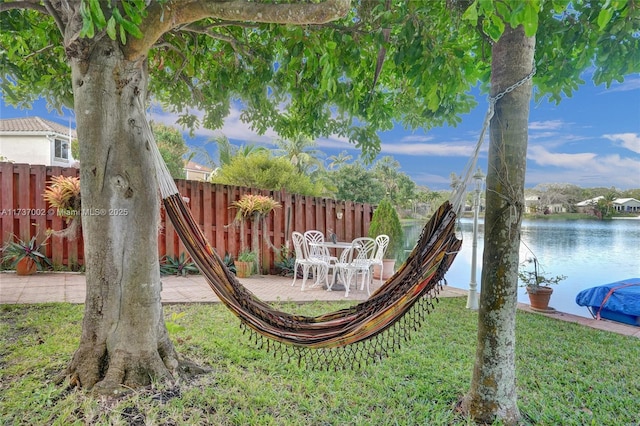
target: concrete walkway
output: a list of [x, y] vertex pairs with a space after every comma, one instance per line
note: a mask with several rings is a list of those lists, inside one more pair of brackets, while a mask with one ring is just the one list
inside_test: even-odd
[[[85, 275], [78, 273], [40, 273], [30, 276], [18, 276], [11, 272], [0, 272], [0, 304], [27, 304], [52, 302], [85, 303]], [[317, 301], [361, 301], [367, 298], [366, 291], [355, 289], [350, 290], [349, 298], [344, 296], [344, 291], [327, 291], [321, 287], [309, 288], [313, 281], [308, 281], [305, 291], [301, 291], [301, 279], [296, 280], [296, 286], [291, 286], [292, 278], [267, 275], [256, 275], [249, 278], [241, 278], [240, 282], [264, 302], [292, 302], [301, 303]], [[163, 303], [215, 303], [219, 300], [202, 275], [190, 275], [186, 277], [162, 277], [163, 289], [161, 294]], [[538, 313], [556, 319], [576, 323], [602, 330], [640, 338], [640, 328], [606, 320], [597, 320], [559, 312], [553, 313]], [[448, 286], [440, 293], [441, 297], [466, 297], [468, 291]], [[533, 312], [527, 304], [519, 304], [519, 309]], [[371, 292], [378, 288], [378, 280], [374, 280]]]

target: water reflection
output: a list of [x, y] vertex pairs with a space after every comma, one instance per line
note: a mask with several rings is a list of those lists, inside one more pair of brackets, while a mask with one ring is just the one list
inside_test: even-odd
[[[539, 259], [543, 272], [549, 275], [566, 275], [567, 279], [555, 286], [551, 301], [551, 306], [563, 312], [589, 317], [588, 310], [575, 304], [575, 295], [583, 289], [629, 278], [640, 277], [640, 220], [582, 221], [565, 221], [525, 220], [522, 225], [521, 234], [520, 258], [522, 262], [533, 254]], [[449, 286], [468, 289], [471, 275], [472, 235], [473, 224], [471, 219], [463, 219], [460, 224], [459, 236], [463, 238], [462, 248], [446, 276]], [[422, 225], [405, 226], [405, 249], [410, 250], [418, 239]], [[481, 277], [484, 228], [482, 219], [479, 223], [477, 278]], [[517, 300], [529, 304], [528, 298], [523, 288], [519, 288]], [[480, 292], [482, 283], [478, 283]]]

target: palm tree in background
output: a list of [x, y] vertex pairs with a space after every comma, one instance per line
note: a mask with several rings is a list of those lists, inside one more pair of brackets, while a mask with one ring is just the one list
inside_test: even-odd
[[278, 147], [275, 151], [275, 155], [288, 158], [300, 173], [312, 176], [317, 171], [323, 169], [323, 163], [318, 159], [326, 154], [316, 148], [316, 142], [303, 134], [299, 134], [291, 139], [280, 139], [276, 141]]
[[342, 151], [337, 155], [332, 155], [327, 158], [328, 164], [328, 169], [333, 170], [341, 167], [346, 164], [354, 158], [345, 151]]

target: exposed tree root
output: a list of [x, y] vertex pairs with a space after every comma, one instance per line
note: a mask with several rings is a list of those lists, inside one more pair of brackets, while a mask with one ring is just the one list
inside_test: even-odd
[[171, 351], [171, 356], [160, 357], [158, 352], [140, 354], [119, 350], [109, 354], [105, 352], [101, 355], [95, 354], [95, 348], [85, 349], [81, 347], [74, 355], [73, 359], [65, 371], [57, 379], [58, 384], [68, 378], [69, 387], [76, 387], [86, 389], [97, 395], [121, 396], [135, 389], [148, 386], [155, 382], [173, 382], [180, 378], [189, 379], [200, 374], [209, 373], [211, 369], [200, 366], [187, 359], [179, 359], [175, 351]]

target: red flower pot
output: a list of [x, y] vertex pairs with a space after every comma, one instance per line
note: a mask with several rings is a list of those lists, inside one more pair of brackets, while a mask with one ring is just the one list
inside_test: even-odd
[[34, 274], [37, 270], [37, 266], [36, 262], [32, 259], [26, 256], [16, 263], [16, 275], [30, 275]]
[[535, 310], [545, 311], [549, 310], [549, 303], [551, 295], [553, 291], [552, 287], [543, 286], [539, 286], [534, 289], [527, 288], [527, 292], [529, 296], [531, 308]]

